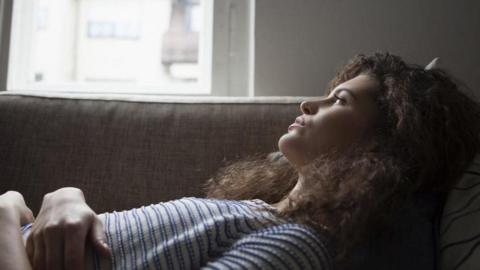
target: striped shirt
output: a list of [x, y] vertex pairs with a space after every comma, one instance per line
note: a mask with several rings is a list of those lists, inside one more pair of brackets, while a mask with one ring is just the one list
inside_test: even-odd
[[[115, 211], [98, 215], [104, 224], [107, 238], [107, 243], [112, 249], [112, 269], [334, 269], [329, 244], [326, 237], [306, 225], [296, 224], [276, 216], [273, 207], [260, 199], [248, 200], [223, 200], [189, 197], [118, 212]], [[95, 269], [101, 270], [97, 254], [93, 253]], [[22, 227], [25, 240], [32, 224]]]

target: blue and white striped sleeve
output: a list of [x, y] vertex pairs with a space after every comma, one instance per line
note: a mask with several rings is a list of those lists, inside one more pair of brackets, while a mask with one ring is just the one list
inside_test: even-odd
[[312, 229], [306, 226], [298, 224], [283, 224], [259, 230], [246, 236], [235, 242], [233, 246], [219, 257], [207, 263], [202, 269], [206, 270], [215, 269], [309, 269], [329, 270], [334, 269], [333, 260], [325, 244], [316, 232]]

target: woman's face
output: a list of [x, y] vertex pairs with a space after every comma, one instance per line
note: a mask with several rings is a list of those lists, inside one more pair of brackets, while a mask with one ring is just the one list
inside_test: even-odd
[[281, 137], [278, 142], [279, 150], [282, 152], [292, 165], [298, 168], [303, 166], [312, 161], [322, 153], [334, 146], [341, 148], [349, 145], [353, 142], [362, 138], [367, 135], [370, 129], [375, 123], [377, 115], [377, 109], [374, 101], [374, 97], [379, 87], [378, 81], [374, 78], [367, 75], [361, 74], [350, 80], [343, 82], [330, 92], [327, 96], [305, 100], [300, 105], [300, 109], [303, 114], [295, 119], [295, 123], [288, 128], [288, 132]]

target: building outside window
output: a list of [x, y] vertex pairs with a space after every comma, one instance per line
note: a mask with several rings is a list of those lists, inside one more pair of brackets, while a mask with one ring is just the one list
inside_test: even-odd
[[135, 92], [169, 94], [210, 94], [212, 82], [213, 18], [214, 9], [213, 0], [26, 0], [14, 2], [9, 67], [8, 90], [60, 90], [122, 92]]

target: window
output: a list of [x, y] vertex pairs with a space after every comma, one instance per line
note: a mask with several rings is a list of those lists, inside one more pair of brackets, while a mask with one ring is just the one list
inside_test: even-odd
[[[15, 0], [13, 6], [13, 13], [8, 72], [7, 90], [94, 92], [166, 94], [191, 94], [248, 95], [251, 77], [249, 67], [252, 62], [236, 60], [235, 56], [251, 57], [250, 26], [250, 5], [249, 1], [179, 0]], [[246, 42], [235, 42], [242, 39]]]

